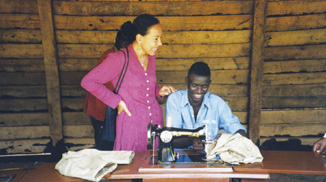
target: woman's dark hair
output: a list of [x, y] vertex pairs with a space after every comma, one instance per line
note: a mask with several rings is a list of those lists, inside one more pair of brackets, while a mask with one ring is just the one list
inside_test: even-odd
[[188, 77], [190, 74], [194, 74], [200, 76], [206, 76], [210, 77], [211, 75], [210, 69], [208, 65], [209, 64], [207, 64], [203, 62], [197, 62], [193, 64], [190, 68], [188, 72]]
[[130, 20], [121, 25], [120, 29], [117, 34], [116, 38], [115, 47], [118, 49], [125, 47], [135, 41], [137, 33], [138, 34], [142, 34], [140, 35], [145, 36], [147, 33], [148, 29], [152, 26], [160, 23], [159, 20], [152, 15], [148, 14], [144, 14], [137, 16], [134, 20], [132, 24]]

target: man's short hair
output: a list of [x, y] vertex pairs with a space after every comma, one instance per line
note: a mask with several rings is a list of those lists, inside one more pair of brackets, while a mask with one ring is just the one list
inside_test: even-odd
[[210, 77], [211, 75], [210, 69], [208, 65], [204, 62], [197, 62], [193, 64], [190, 68], [188, 72], [188, 77], [190, 74], [194, 74], [200, 76], [206, 76]]

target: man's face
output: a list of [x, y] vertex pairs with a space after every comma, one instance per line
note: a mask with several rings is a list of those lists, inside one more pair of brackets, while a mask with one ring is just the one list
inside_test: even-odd
[[186, 82], [188, 89], [188, 98], [190, 103], [196, 103], [200, 102], [201, 103], [205, 94], [207, 93], [211, 81], [209, 76], [200, 76], [193, 74], [191, 74], [186, 77]]

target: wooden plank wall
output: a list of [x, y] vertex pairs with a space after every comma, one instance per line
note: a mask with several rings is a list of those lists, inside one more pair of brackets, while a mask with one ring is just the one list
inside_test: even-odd
[[[93, 132], [89, 117], [82, 112], [85, 92], [80, 86], [81, 78], [95, 66], [102, 52], [112, 47], [117, 30], [122, 23], [142, 13], [148, 13], [158, 16], [163, 28], [163, 45], [157, 55], [157, 77], [159, 84], [170, 84], [179, 89], [185, 89], [184, 78], [190, 65], [197, 61], [206, 61], [212, 69], [212, 83], [210, 91], [224, 98], [244, 125], [248, 124], [250, 59], [254, 0], [196, 1], [146, 1], [78, 0], [52, 0], [53, 19], [58, 62], [64, 139], [70, 150], [93, 147]], [[262, 91], [262, 106], [260, 134], [263, 142], [275, 136], [282, 141], [292, 137], [298, 137], [307, 143], [313, 140], [326, 130], [325, 124], [325, 73], [326, 57], [325, 53], [326, 1], [269, 1], [267, 5], [267, 15], [265, 29], [265, 58]], [[0, 153], [32, 153], [45, 151], [50, 141], [50, 134], [44, 60], [41, 29], [37, 0], [0, 0]]]
[[264, 68], [262, 92], [262, 116], [260, 128], [261, 138], [261, 143], [274, 137], [278, 141], [285, 141], [291, 139], [300, 139], [303, 145], [310, 145], [326, 132], [326, 66], [326, 1], [312, 0], [305, 1], [296, 0], [294, 1], [269, 1], [267, 9], [267, 14], [265, 30], [265, 49]]

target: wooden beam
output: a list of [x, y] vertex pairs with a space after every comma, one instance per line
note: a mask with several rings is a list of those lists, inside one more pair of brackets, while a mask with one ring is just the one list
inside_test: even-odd
[[57, 53], [53, 22], [51, 0], [37, 0], [38, 6], [39, 15], [41, 26], [42, 39], [44, 60], [44, 64], [46, 80], [47, 94], [48, 118], [49, 118], [50, 136], [55, 147], [57, 142], [63, 138], [62, 118], [61, 103], [60, 88], [58, 68], [57, 59]]
[[263, 54], [264, 50], [264, 40], [265, 34], [264, 36], [265, 30], [264, 31], [266, 15], [267, 0], [255, 0], [254, 6], [253, 29], [253, 33], [251, 61], [250, 85], [249, 116], [249, 132], [248, 130], [249, 137], [254, 143], [258, 143], [260, 136], [260, 132], [261, 106], [262, 90], [263, 66], [263, 62], [264, 58]]

